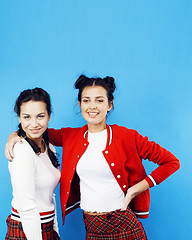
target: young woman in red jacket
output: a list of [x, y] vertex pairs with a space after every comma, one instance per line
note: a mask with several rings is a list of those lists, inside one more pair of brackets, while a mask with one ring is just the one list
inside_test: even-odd
[[[136, 239], [147, 239], [144, 229], [138, 218], [147, 218], [149, 213], [150, 196], [149, 195], [149, 188], [159, 184], [177, 170], [179, 169], [179, 160], [171, 153], [154, 142], [149, 141], [147, 137], [141, 136], [137, 131], [128, 129], [117, 125], [106, 125], [106, 118], [107, 114], [113, 107], [113, 95], [115, 88], [114, 78], [110, 77], [100, 78], [91, 78], [81, 75], [75, 83], [75, 88], [79, 90], [78, 97], [78, 101], [83, 117], [87, 121], [87, 125], [80, 128], [64, 128], [57, 130], [53, 129], [49, 129], [49, 137], [52, 144], [63, 147], [61, 178], [61, 187], [60, 191], [63, 216], [63, 223], [66, 214], [80, 205], [84, 213], [84, 219], [86, 230], [86, 239], [127, 239], [131, 240]], [[142, 159], [147, 159], [159, 165], [151, 174], [147, 176], [142, 163]], [[6, 155], [9, 159], [12, 154], [9, 146], [13, 141], [12, 139], [7, 145]]]

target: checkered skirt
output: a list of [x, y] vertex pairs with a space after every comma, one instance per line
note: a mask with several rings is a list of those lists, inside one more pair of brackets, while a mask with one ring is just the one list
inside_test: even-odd
[[[8, 228], [7, 233], [5, 239], [6, 240], [27, 240], [27, 239], [23, 230], [21, 222], [19, 222], [15, 220], [11, 219], [11, 215], [9, 215], [6, 221], [7, 223]], [[59, 236], [58, 235], [53, 229], [53, 221], [49, 221], [51, 222], [41, 224], [42, 234], [43, 240], [60, 240]]]
[[86, 239], [89, 240], [143, 240], [147, 240], [147, 237], [143, 227], [141, 223], [130, 208], [129, 207], [126, 211], [122, 211], [118, 210], [110, 213], [111, 214], [97, 215], [92, 215], [84, 214], [84, 220], [86, 231]]

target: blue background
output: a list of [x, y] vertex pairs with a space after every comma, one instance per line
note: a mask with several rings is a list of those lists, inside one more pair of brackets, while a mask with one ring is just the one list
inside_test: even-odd
[[[4, 239], [6, 228], [5, 220], [10, 213], [12, 193], [9, 173], [7, 167], [7, 161], [4, 155], [4, 148], [8, 135], [17, 128], [18, 120], [13, 110], [15, 101], [19, 93], [26, 88], [41, 87], [47, 90], [52, 97], [53, 111], [52, 118], [49, 126], [57, 128], [68, 126], [81, 126], [85, 123], [79, 112], [77, 104], [77, 91], [72, 87], [77, 77], [82, 73], [92, 76], [112, 76], [116, 79], [117, 89], [115, 96], [115, 110], [108, 118], [108, 123], [114, 123], [138, 130], [142, 135], [146, 135], [174, 153], [181, 160], [181, 169], [167, 180], [160, 185], [151, 189], [151, 206], [149, 219], [142, 220], [149, 239], [154, 240], [177, 240], [190, 239], [191, 233], [192, 193], [191, 173], [192, 165], [191, 145], [192, 131], [192, 78], [192, 27], [192, 2], [188, 0], [131, 0], [70, 0], [27, 0], [7, 1], [0, 0], [0, 7], [0, 120], [0, 164], [1, 168], [0, 175], [0, 239]], [[66, 224], [62, 226], [58, 187], [56, 191], [58, 216], [61, 238], [66, 240], [75, 239], [81, 240], [85, 238], [85, 233], [81, 210], [76, 210], [66, 217]], [[148, 173], [157, 166], [146, 161], [145, 166]], [[61, 149], [57, 149], [61, 154]]]

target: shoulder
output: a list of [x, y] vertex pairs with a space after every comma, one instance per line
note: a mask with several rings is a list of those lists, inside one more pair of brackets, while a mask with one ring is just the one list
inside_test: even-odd
[[127, 128], [127, 127], [116, 125], [118, 124], [113, 124], [115, 125], [110, 125], [110, 127], [111, 127], [114, 134], [118, 134], [120, 136], [121, 136], [120, 134], [123, 134], [124, 137], [124, 135], [127, 136], [125, 135], [133, 136], [139, 134], [136, 130]]
[[32, 148], [28, 142], [24, 139], [22, 139], [22, 143], [17, 142], [14, 146], [14, 153], [15, 157], [20, 156], [33, 155], [35, 154]]
[[57, 129], [49, 128], [48, 131], [49, 135], [52, 134], [50, 135], [54, 136], [58, 135], [63, 136], [61, 135], [65, 136], [73, 134], [75, 134], [81, 131], [82, 129], [81, 127], [75, 128], [68, 127], [64, 127], [64, 128]]
[[20, 171], [22, 169], [25, 171], [32, 171], [36, 165], [38, 157], [37, 153], [36, 155], [32, 148], [26, 140], [23, 140], [23, 143], [16, 143], [14, 147], [14, 158], [12, 162], [9, 162], [9, 169], [11, 173], [16, 173]]
[[62, 133], [67, 134], [75, 134], [79, 132], [83, 131], [84, 128], [86, 128], [85, 125], [84, 127], [70, 128], [72, 127], [62, 128], [61, 129]]
[[69, 140], [76, 140], [80, 138], [81, 139], [84, 134], [88, 129], [87, 125], [86, 125], [82, 127], [73, 128], [67, 127], [69, 128], [63, 128], [61, 129], [62, 133], [62, 135], [63, 139], [67, 140], [71, 139]]
[[139, 134], [137, 130], [127, 128], [123, 126], [115, 125], [111, 125], [112, 130], [112, 134], [114, 138], [118, 140], [125, 141], [127, 142], [128, 141], [132, 144], [136, 144], [136, 142], [148, 141], [148, 137], [143, 137], [140, 133]]

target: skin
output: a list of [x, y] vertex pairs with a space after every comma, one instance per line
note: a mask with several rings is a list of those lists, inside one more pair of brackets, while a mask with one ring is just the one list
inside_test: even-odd
[[42, 148], [42, 136], [45, 131], [46, 131], [50, 117], [48, 114], [45, 103], [41, 101], [30, 101], [22, 104], [20, 108], [20, 112], [19, 121], [21, 124], [22, 128], [25, 132], [27, 137], [35, 141], [37, 145], [41, 148]]
[[[48, 123], [50, 119], [50, 114], [49, 116], [46, 108], [46, 104], [42, 101], [29, 101], [24, 103], [23, 103], [20, 108], [20, 112], [19, 121], [21, 124], [22, 128], [25, 132], [27, 137], [35, 141], [37, 145], [41, 148], [41, 152], [45, 152], [45, 147], [43, 142], [42, 141], [42, 136], [46, 129], [47, 129]], [[6, 145], [6, 149], [8, 148], [9, 149], [10, 147], [10, 151], [5, 149], [5, 154], [8, 159], [10, 160], [14, 157], [13, 150], [13, 146], [16, 142], [20, 141], [22, 142], [21, 138], [17, 136], [17, 132], [13, 132], [10, 136]], [[16, 137], [15, 139], [15, 135], [16, 133]]]
[[106, 118], [107, 114], [111, 109], [113, 105], [113, 103], [108, 100], [106, 91], [103, 87], [99, 86], [90, 86], [85, 88], [82, 92], [81, 98], [81, 102], [79, 102], [79, 104], [81, 111], [82, 115], [87, 122], [89, 132], [99, 132], [105, 129], [106, 129]]
[[[99, 132], [105, 129], [106, 129], [106, 118], [107, 114], [111, 109], [113, 105], [113, 102], [110, 102], [107, 97], [107, 93], [105, 89], [101, 86], [91, 86], [87, 87], [82, 91], [81, 102], [78, 102], [81, 109], [81, 111], [82, 115], [87, 122], [89, 132]], [[127, 195], [126, 193], [124, 204], [121, 210], [121, 211], [125, 211], [127, 208], [132, 199], [140, 193], [148, 189], [150, 187], [149, 186], [148, 182], [144, 179], [135, 185], [131, 187], [127, 190]], [[13, 143], [21, 139], [17, 136], [16, 131], [9, 136], [9, 137], [6, 148], [6, 157], [11, 160], [10, 156], [12, 156], [13, 152], [12, 153]]]

